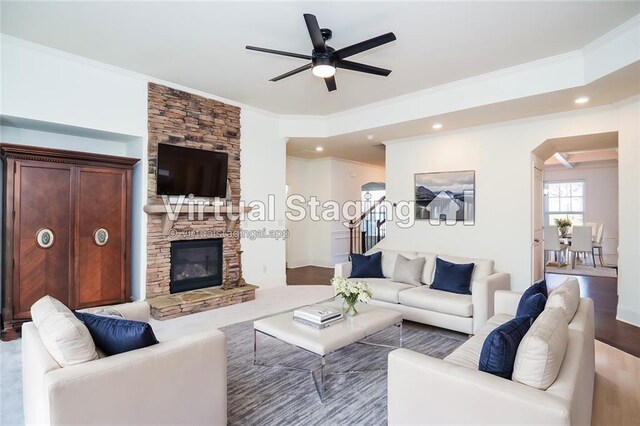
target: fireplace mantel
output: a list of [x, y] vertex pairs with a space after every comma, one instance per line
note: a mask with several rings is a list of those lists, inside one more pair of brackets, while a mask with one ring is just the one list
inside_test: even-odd
[[[233, 205], [211, 205], [205, 206], [203, 211], [205, 215], [217, 213], [223, 215], [227, 225], [227, 231], [231, 230], [234, 222], [238, 220], [238, 215], [242, 212], [248, 212], [252, 210], [252, 207], [241, 207], [237, 204]], [[164, 204], [158, 204], [146, 204], [143, 209], [147, 214], [161, 215], [162, 227], [163, 235], [168, 235], [173, 226], [175, 219], [172, 220], [168, 213]], [[182, 208], [178, 214], [180, 216], [186, 216], [188, 213], [188, 208]], [[196, 209], [196, 214], [200, 210]], [[229, 215], [235, 216], [230, 218]]]

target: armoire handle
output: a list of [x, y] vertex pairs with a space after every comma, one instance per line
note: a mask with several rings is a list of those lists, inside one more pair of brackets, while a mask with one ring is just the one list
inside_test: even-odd
[[109, 235], [108, 231], [104, 228], [98, 228], [93, 232], [94, 242], [99, 246], [103, 246], [107, 244], [109, 240]]

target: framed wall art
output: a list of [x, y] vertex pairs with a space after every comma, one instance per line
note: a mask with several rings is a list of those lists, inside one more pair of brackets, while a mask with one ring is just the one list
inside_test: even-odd
[[454, 225], [460, 221], [465, 225], [475, 225], [475, 170], [462, 171], [418, 173], [414, 174], [415, 207], [415, 219], [420, 220], [428, 220], [433, 225], [439, 225], [443, 222], [447, 225]]

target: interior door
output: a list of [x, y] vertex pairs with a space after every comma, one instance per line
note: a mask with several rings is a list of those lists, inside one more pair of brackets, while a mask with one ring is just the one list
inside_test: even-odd
[[128, 234], [127, 225], [127, 170], [93, 167], [82, 167], [77, 169], [77, 197], [76, 210], [77, 219], [76, 244], [77, 248], [76, 263], [77, 284], [75, 294], [77, 307], [101, 305], [126, 301], [129, 278], [126, 274], [126, 240]]
[[544, 192], [543, 171], [534, 165], [533, 176], [533, 186], [532, 190], [533, 196], [533, 231], [532, 254], [532, 261], [533, 265], [532, 272], [532, 277], [533, 281], [537, 281], [543, 278], [544, 274], [544, 256], [543, 237], [544, 215]]
[[30, 319], [30, 307], [40, 298], [46, 295], [50, 295], [68, 306], [70, 301], [70, 289], [73, 279], [70, 254], [73, 248], [73, 217], [71, 184], [72, 170], [70, 165], [24, 161], [16, 161], [14, 185], [14, 245], [13, 302], [14, 319]]

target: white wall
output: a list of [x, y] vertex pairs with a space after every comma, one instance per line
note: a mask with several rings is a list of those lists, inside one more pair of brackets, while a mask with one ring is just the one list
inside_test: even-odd
[[619, 187], [619, 226], [621, 230], [619, 241], [619, 256], [618, 263], [619, 267], [618, 290], [619, 299], [617, 313], [617, 319], [640, 326], [640, 181], [640, 101], [637, 97], [631, 102], [626, 102], [619, 106], [619, 174], [620, 178]]
[[[331, 200], [343, 205], [346, 201], [360, 201], [362, 185], [369, 182], [385, 182], [385, 168], [334, 158], [325, 158], [314, 160], [306, 160], [287, 156], [287, 184], [289, 188], [289, 194], [300, 194], [306, 198], [315, 195], [320, 203]], [[346, 261], [349, 251], [349, 231], [343, 224], [343, 219], [332, 221], [315, 221], [308, 217], [303, 222], [288, 221], [287, 225], [291, 234], [287, 244], [287, 267], [297, 267], [310, 265], [331, 267], [336, 263]]]
[[[134, 170], [133, 203], [134, 232], [132, 236], [132, 294], [137, 299], [145, 299], [146, 263], [146, 215], [142, 210], [147, 195], [147, 83], [151, 81], [240, 106], [242, 111], [241, 135], [243, 196], [264, 199], [270, 192], [284, 199], [284, 140], [278, 136], [278, 120], [275, 116], [208, 94], [121, 69], [10, 37], [2, 36], [2, 53], [0, 115], [20, 122], [38, 123], [40, 130], [2, 126], [4, 141], [137, 157], [141, 160]], [[248, 282], [263, 286], [285, 285], [284, 266], [285, 241], [252, 241], [242, 238], [243, 266]], [[253, 222], [250, 227], [273, 229], [273, 223], [265, 222], [261, 224]], [[116, 139], [86, 137], [87, 134], [113, 134]], [[284, 227], [283, 209], [279, 210], [275, 226]]]
[[426, 221], [419, 221], [410, 229], [401, 229], [393, 224], [388, 224], [386, 246], [494, 259], [498, 270], [511, 273], [512, 289], [524, 289], [530, 284], [531, 268], [531, 168], [531, 150], [550, 138], [618, 130], [618, 114], [614, 107], [608, 107], [554, 115], [487, 126], [429, 137], [387, 143], [387, 198], [392, 202], [413, 199], [414, 173], [463, 170], [476, 170], [476, 225], [432, 226]]
[[[241, 111], [241, 199], [245, 201], [261, 201], [265, 203], [269, 202], [269, 195], [273, 195], [275, 214], [272, 220], [256, 221], [244, 220], [241, 225], [244, 231], [271, 230], [285, 230], [285, 155], [286, 140], [277, 135], [278, 123], [274, 116], [244, 107]], [[243, 238], [241, 242], [243, 275], [247, 282], [265, 288], [286, 285], [285, 257], [285, 239], [263, 238]]]
[[592, 163], [577, 163], [573, 169], [568, 169], [560, 165], [544, 166], [544, 182], [573, 181], [583, 181], [585, 185], [585, 191], [584, 222], [593, 222], [599, 224], [604, 224], [604, 232], [603, 253], [609, 255], [617, 255], [618, 241], [618, 168], [617, 161], [608, 161]]

